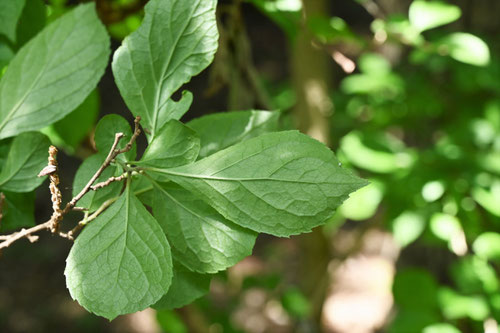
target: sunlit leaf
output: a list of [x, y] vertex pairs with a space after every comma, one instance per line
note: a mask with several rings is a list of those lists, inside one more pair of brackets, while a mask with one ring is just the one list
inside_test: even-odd
[[479, 66], [485, 66], [489, 64], [490, 60], [490, 51], [488, 45], [483, 40], [476, 36], [468, 33], [458, 32], [450, 34], [438, 41], [438, 50], [441, 54], [448, 55], [458, 61], [469, 64]]
[[428, 30], [440, 26], [450, 23], [459, 19], [461, 15], [461, 11], [459, 7], [445, 2], [437, 1], [428, 1], [416, 0], [411, 3], [409, 10], [409, 20], [412, 26], [413, 26], [420, 31]]

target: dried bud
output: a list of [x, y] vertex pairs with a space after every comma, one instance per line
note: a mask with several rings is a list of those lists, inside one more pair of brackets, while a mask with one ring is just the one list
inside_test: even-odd
[[48, 175], [49, 175], [57, 171], [57, 167], [54, 165], [48, 165], [45, 167], [39, 172], [38, 177], [42, 177]]

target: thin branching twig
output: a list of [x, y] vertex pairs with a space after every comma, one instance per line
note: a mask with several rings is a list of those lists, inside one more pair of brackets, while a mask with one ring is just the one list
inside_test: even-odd
[[[124, 137], [124, 133], [116, 133], [112, 146], [105, 160], [81, 191], [68, 202], [62, 211], [60, 207], [61, 201], [61, 195], [58, 187], [59, 181], [57, 163], [56, 159], [57, 149], [52, 146], [49, 149], [49, 164], [40, 172], [39, 176], [49, 175], [50, 179], [50, 184], [51, 196], [53, 207], [53, 214], [49, 220], [32, 228], [22, 230], [9, 235], [0, 235], [0, 250], [6, 248], [19, 239], [26, 238], [31, 242], [35, 242], [38, 238], [35, 233], [44, 230], [51, 230], [52, 233], [56, 233], [65, 238], [73, 239], [75, 233], [79, 231], [84, 225], [95, 218], [114, 202], [111, 199], [107, 201], [94, 213], [78, 223], [78, 225], [68, 233], [58, 232], [59, 223], [65, 214], [72, 210], [83, 210], [75, 205], [88, 192], [92, 190], [92, 186], [102, 173], [115, 159], [120, 154], [127, 152], [132, 148], [133, 144], [142, 131], [139, 128], [140, 117], [138, 115], [134, 121], [135, 125], [134, 133], [123, 149], [117, 149], [119, 141]], [[96, 184], [101, 188], [110, 184], [111, 182], [124, 179], [126, 177], [113, 177], [121, 179], [109, 180], [105, 181], [106, 185], [99, 185], [103, 183]]]

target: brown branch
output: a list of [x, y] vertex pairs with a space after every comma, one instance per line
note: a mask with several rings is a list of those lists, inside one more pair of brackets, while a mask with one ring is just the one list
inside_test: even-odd
[[39, 174], [39, 176], [50, 175], [50, 182], [51, 198], [54, 212], [49, 220], [32, 228], [22, 230], [13, 234], [0, 236], [0, 250], [6, 248], [19, 239], [26, 238], [31, 242], [34, 242], [39, 238], [33, 234], [43, 230], [51, 230], [52, 233], [57, 233], [62, 237], [73, 239], [73, 235], [82, 228], [85, 224], [94, 219], [114, 201], [108, 203], [111, 199], [107, 201], [94, 213], [86, 219], [82, 220], [75, 228], [68, 233], [58, 232], [58, 226], [63, 216], [72, 210], [82, 210], [79, 208], [75, 207], [77, 202], [88, 192], [92, 189], [92, 185], [99, 177], [106, 168], [113, 162], [117, 155], [127, 152], [132, 148], [133, 144], [142, 131], [139, 128], [140, 117], [138, 115], [135, 120], [135, 127], [133, 135], [123, 149], [117, 149], [119, 141], [124, 137], [124, 133], [116, 133], [114, 141], [110, 150], [105, 160], [82, 190], [67, 203], [63, 210], [60, 209], [61, 199], [61, 194], [58, 188], [59, 180], [57, 172], [57, 163], [56, 158], [57, 150], [53, 145], [49, 149], [49, 163]]
[[126, 178], [127, 177], [127, 173], [125, 173], [119, 176], [113, 177], [108, 178], [107, 180], [96, 184], [91, 186], [91, 190], [95, 191], [101, 188], [105, 187], [109, 185], [113, 182], [120, 181]]
[[71, 240], [74, 240], [74, 235], [80, 231], [84, 226], [90, 222], [95, 219], [105, 210], [113, 203], [115, 202], [117, 198], [113, 198], [104, 202], [94, 213], [87, 217], [83, 219], [71, 230], [66, 234], [62, 233], [59, 235], [65, 238], [67, 238]]

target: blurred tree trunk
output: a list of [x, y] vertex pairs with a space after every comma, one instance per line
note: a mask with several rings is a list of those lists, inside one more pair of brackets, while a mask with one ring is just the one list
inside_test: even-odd
[[[315, 47], [313, 37], [307, 28], [306, 19], [317, 14], [328, 15], [328, 0], [303, 0], [303, 18], [293, 47], [291, 67], [292, 79], [297, 99], [293, 114], [296, 125], [299, 130], [328, 145], [330, 141], [329, 118], [333, 111], [333, 105], [328, 95], [331, 78], [330, 64], [331, 60], [327, 53], [319, 47]], [[327, 271], [327, 267], [330, 260], [328, 241], [321, 228], [315, 228], [311, 233], [300, 236], [302, 255], [300, 269], [302, 289], [306, 296], [311, 301], [312, 307], [311, 311], [312, 319], [319, 323], [321, 316], [322, 308], [329, 281]]]

